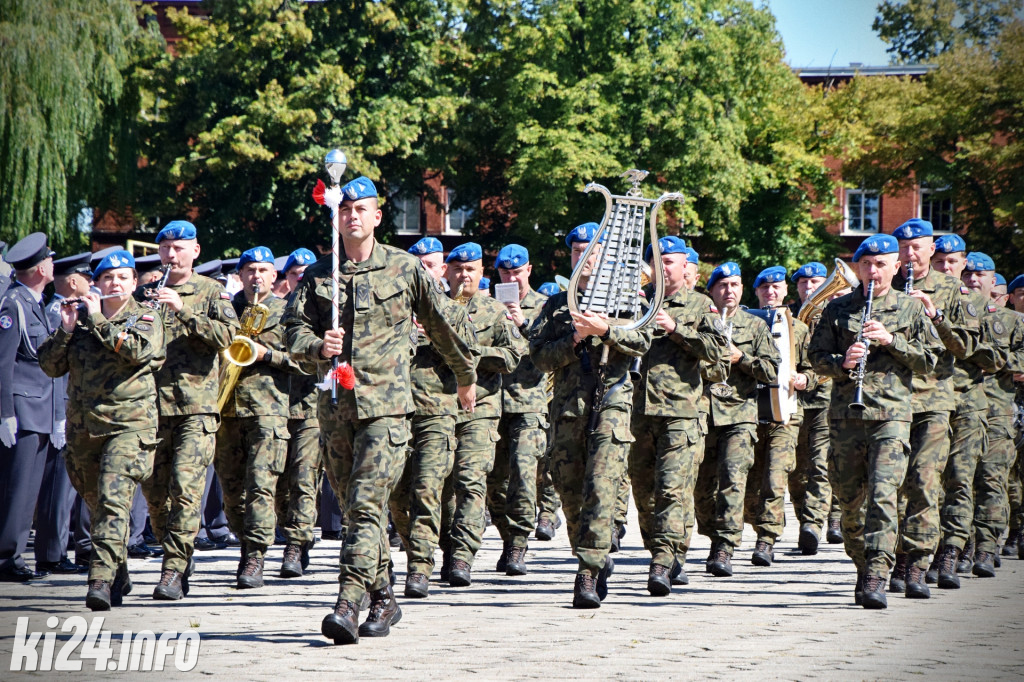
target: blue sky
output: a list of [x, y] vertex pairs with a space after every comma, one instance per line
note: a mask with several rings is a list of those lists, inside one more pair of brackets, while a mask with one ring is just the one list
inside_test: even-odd
[[776, 27], [782, 37], [786, 50], [786, 62], [793, 67], [847, 66], [853, 62], [859, 62], [866, 66], [884, 66], [890, 62], [885, 50], [886, 46], [871, 29], [879, 0], [763, 0], [776, 18]]

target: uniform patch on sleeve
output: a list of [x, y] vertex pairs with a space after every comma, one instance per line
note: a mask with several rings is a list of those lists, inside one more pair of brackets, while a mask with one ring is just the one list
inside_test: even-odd
[[1001, 335], [1005, 332], [1005, 328], [1003, 326], [1000, 321], [996, 320], [992, 322], [992, 329], [995, 334]]
[[725, 332], [725, 324], [721, 318], [715, 318], [713, 321], [714, 328], [720, 332]]
[[221, 293], [220, 291], [220, 298], [223, 300], [231, 301], [231, 296], [226, 291], [222, 291]]
[[153, 322], [155, 319], [152, 315], [144, 314], [140, 317], [141, 322], [142, 321], [149, 322]]
[[222, 314], [225, 318], [230, 319], [235, 319], [236, 315], [234, 310], [232, 306], [228, 305], [229, 306], [223, 306], [222, 310]]
[[13, 324], [13, 319], [8, 315], [0, 316], [0, 328], [7, 329], [11, 328]]
[[709, 307], [710, 312], [717, 313], [715, 314], [720, 313], [718, 309], [714, 304], [710, 304]]
[[971, 316], [976, 317], [978, 313], [977, 314], [977, 310], [971, 302], [967, 302], [965, 308], [966, 310]]
[[938, 333], [934, 325], [929, 325], [929, 330], [931, 334], [935, 339], [939, 339], [940, 338]]
[[514, 326], [512, 326], [511, 331], [512, 336], [517, 339], [523, 338], [518, 328]]
[[967, 294], [971, 291], [965, 286], [961, 286], [960, 289], [961, 294]]
[[997, 309], [995, 305], [990, 304], [988, 305], [987, 306], [987, 312], [992, 313], [996, 312]]
[[152, 328], [149, 324], [141, 323], [142, 322], [135, 324], [135, 328], [141, 331], [147, 332], [151, 330]]

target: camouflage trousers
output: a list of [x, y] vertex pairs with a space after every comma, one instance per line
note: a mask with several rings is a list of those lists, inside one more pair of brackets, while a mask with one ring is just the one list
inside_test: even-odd
[[937, 549], [940, 537], [940, 499], [943, 489], [942, 477], [950, 453], [950, 411], [933, 411], [914, 414], [911, 426], [910, 451], [906, 476], [898, 494], [899, 537], [895, 551], [908, 554], [910, 563], [926, 571], [930, 562], [929, 558]]
[[845, 549], [859, 571], [869, 576], [887, 577], [895, 561], [895, 548], [897, 540], [897, 495], [906, 475], [910, 446], [910, 422], [888, 421], [832, 420], [830, 426], [832, 450], [829, 462], [833, 490], [842, 508], [842, 530]]
[[339, 561], [339, 597], [358, 604], [365, 592], [384, 588], [389, 582], [388, 566], [390, 559], [386, 528], [390, 492], [404, 464], [409, 436], [409, 426], [405, 415], [380, 417], [357, 420], [338, 419], [322, 402], [320, 420], [326, 464], [334, 491], [346, 523], [346, 535]]
[[313, 543], [318, 483], [321, 464], [320, 433], [319, 422], [315, 419], [288, 419], [289, 440], [283, 473], [278, 479], [275, 496], [276, 510], [279, 524], [288, 544], [303, 545]]
[[551, 470], [554, 483], [562, 502], [571, 547], [578, 560], [577, 574], [595, 577], [603, 566], [610, 549], [617, 499], [620, 491], [630, 444], [633, 440], [630, 430], [630, 411], [616, 407], [603, 409], [600, 413], [595, 431], [587, 435], [588, 417], [562, 416], [556, 421], [551, 451]]
[[742, 535], [745, 493], [748, 475], [754, 460], [755, 425], [750, 423], [710, 427], [705, 442], [703, 459], [698, 470], [694, 504], [699, 533], [710, 538], [712, 542], [712, 550], [721, 549], [731, 556], [740, 543]]
[[243, 541], [249, 556], [263, 556], [274, 541], [277, 518], [275, 511], [275, 493], [287, 459], [288, 443], [287, 419], [283, 417], [225, 417], [218, 432], [214, 465], [223, 493], [223, 506], [230, 529]]
[[[973, 481], [974, 492], [973, 525], [977, 551], [995, 553], [1000, 538], [1007, 525], [1009, 509], [1007, 491], [1007, 479], [1016, 453], [1013, 440], [1014, 433], [1013, 418], [1008, 416], [988, 417], [988, 444], [976, 466]], [[958, 536], [950, 544], [957, 546]]]
[[92, 550], [89, 568], [89, 580], [101, 580], [112, 583], [119, 566], [127, 561], [127, 544], [129, 532], [131, 507], [137, 486], [152, 474], [157, 429], [130, 432], [104, 437], [91, 437], [83, 426], [69, 424], [67, 445], [64, 454], [68, 475], [75, 489], [86, 503], [90, 512]]
[[630, 494], [630, 479], [627, 469], [623, 474], [617, 493], [614, 517], [614, 523], [616, 527], [625, 526], [627, 522], [628, 505]]
[[788, 476], [788, 486], [795, 515], [799, 525], [809, 524], [820, 531], [828, 521], [833, 499], [831, 486], [828, 476], [829, 426], [827, 408], [805, 409], [797, 440], [794, 471]]
[[193, 553], [194, 541], [200, 526], [201, 502], [205, 486], [206, 472], [214, 457], [216, 437], [220, 419], [217, 414], [161, 416], [157, 435], [159, 442], [154, 456], [153, 475], [142, 483], [143, 492], [149, 506], [150, 522], [155, 535], [165, 551], [162, 568], [184, 573], [188, 567]]
[[773, 546], [783, 532], [785, 525], [785, 495], [789, 479], [796, 465], [796, 445], [801, 424], [795, 419], [788, 424], [767, 423], [757, 425], [757, 441], [754, 448], [754, 461], [747, 478], [744, 508], [744, 520], [754, 528], [758, 540]]
[[704, 456], [704, 438], [697, 419], [678, 418], [638, 415], [633, 418], [632, 432], [635, 439], [629, 455], [628, 469], [642, 537], [646, 549], [651, 553], [652, 563], [671, 568], [676, 560], [684, 565], [694, 522], [694, 507], [693, 498], [698, 468]]
[[527, 547], [529, 536], [535, 528], [537, 501], [537, 474], [538, 464], [546, 451], [548, 422], [545, 413], [506, 413], [499, 420], [499, 432], [502, 437], [496, 445], [493, 467], [487, 478], [487, 503], [491, 518], [504, 543], [519, 547]]
[[954, 546], [962, 550], [971, 535], [974, 511], [975, 482], [981, 461], [988, 448], [988, 420], [985, 409], [967, 411], [956, 410], [951, 420], [952, 438], [949, 458], [943, 477], [944, 493], [940, 516], [941, 532], [941, 544]]
[[1020, 531], [1024, 526], [1024, 488], [1020, 474], [1022, 465], [1022, 448], [1018, 447], [1013, 465], [1010, 470], [1008, 481], [1008, 491], [1009, 509], [1008, 524], [1011, 534]]
[[405, 546], [407, 558], [408, 573], [418, 573], [430, 577], [434, 566], [434, 553], [438, 546], [441, 533], [442, 498], [445, 481], [452, 472], [456, 442], [454, 415], [421, 415], [410, 419], [412, 438], [402, 475], [391, 497], [390, 507], [393, 523]]
[[[537, 517], [538, 521], [543, 519], [555, 524], [557, 520], [557, 514], [562, 504], [555, 489], [550, 470], [550, 446], [545, 452], [538, 464], [537, 483], [537, 504], [538, 512]], [[549, 428], [548, 441], [550, 445], [552, 431]]]
[[442, 509], [442, 528], [448, 531], [441, 546], [451, 553], [453, 560], [461, 560], [472, 566], [474, 558], [482, 543], [482, 537], [486, 527], [485, 514], [486, 483], [488, 474], [494, 466], [495, 446], [500, 438], [498, 430], [499, 418], [476, 418], [457, 424], [455, 432], [457, 441], [452, 471], [445, 482], [443, 492], [443, 503], [447, 510]]

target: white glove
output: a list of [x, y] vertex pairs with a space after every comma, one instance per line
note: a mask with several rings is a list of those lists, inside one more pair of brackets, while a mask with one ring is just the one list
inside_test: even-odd
[[54, 447], [58, 450], [62, 449], [66, 443], [66, 420], [59, 420], [61, 421], [55, 422], [53, 431], [50, 436], [50, 440]]
[[0, 440], [6, 448], [13, 448], [17, 441], [17, 418], [13, 416], [0, 420]]

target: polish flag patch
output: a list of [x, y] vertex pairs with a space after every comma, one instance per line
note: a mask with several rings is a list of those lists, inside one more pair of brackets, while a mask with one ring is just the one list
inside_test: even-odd
[[231, 296], [226, 292], [221, 292], [220, 294], [220, 298], [224, 300], [231, 300]]

